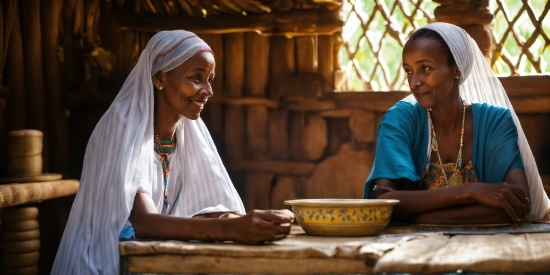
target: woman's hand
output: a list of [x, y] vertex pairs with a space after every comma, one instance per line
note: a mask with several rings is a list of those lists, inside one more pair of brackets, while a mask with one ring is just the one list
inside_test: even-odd
[[226, 219], [232, 223], [231, 228], [227, 229], [231, 231], [232, 239], [233, 241], [246, 244], [260, 244], [266, 241], [275, 241], [285, 238], [290, 232], [291, 225], [294, 221], [294, 214], [290, 211], [285, 209], [283, 210], [254, 210], [241, 217]]
[[529, 194], [525, 193], [524, 189], [518, 186], [512, 185], [505, 182], [494, 184], [490, 184], [475, 182], [477, 183], [470, 183], [472, 192], [471, 195], [477, 203], [487, 206], [501, 208], [508, 214], [511, 219], [517, 222], [521, 221], [530, 211], [530, 205]]

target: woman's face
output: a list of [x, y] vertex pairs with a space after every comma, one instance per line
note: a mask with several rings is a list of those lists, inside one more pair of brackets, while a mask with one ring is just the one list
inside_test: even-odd
[[458, 79], [454, 78], [461, 75], [456, 65], [449, 65], [449, 53], [441, 42], [433, 38], [419, 37], [417, 39], [407, 42], [403, 51], [403, 65], [411, 91], [416, 99], [423, 108], [431, 108], [454, 97], [458, 98]]
[[[157, 104], [158, 112], [169, 112], [175, 115], [182, 115], [193, 120], [198, 118], [207, 101], [213, 94], [211, 83], [214, 77], [215, 61], [212, 52], [204, 52], [189, 59], [169, 72], [157, 72], [153, 77], [153, 81], [157, 89]], [[164, 89], [159, 90], [159, 86], [164, 86]]]

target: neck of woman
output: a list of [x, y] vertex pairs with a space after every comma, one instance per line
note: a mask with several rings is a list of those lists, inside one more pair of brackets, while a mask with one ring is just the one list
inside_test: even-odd
[[460, 131], [462, 122], [463, 114], [463, 110], [464, 106], [461, 100], [457, 100], [447, 105], [432, 109], [431, 114], [432, 123], [436, 129], [443, 131], [443, 133], [450, 133]]
[[158, 135], [161, 141], [162, 140], [173, 140], [173, 138], [177, 125], [179, 118], [179, 117], [173, 118], [175, 117], [164, 117], [161, 115], [155, 115], [154, 122], [154, 135]]

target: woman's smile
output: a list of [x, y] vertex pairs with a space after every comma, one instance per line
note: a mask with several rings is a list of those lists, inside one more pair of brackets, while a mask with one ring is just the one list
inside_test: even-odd
[[413, 92], [414, 95], [416, 99], [419, 99], [424, 97], [430, 94], [432, 92], [428, 91], [425, 91], [427, 92]]
[[208, 99], [203, 99], [205, 100], [188, 100], [194, 105], [199, 108], [199, 111], [203, 109]]

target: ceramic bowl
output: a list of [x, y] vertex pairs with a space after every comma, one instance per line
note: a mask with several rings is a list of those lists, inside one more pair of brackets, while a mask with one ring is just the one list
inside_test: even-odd
[[377, 235], [386, 228], [390, 220], [394, 205], [398, 204], [399, 200], [369, 199], [302, 199], [298, 200], [288, 200], [283, 203], [291, 206], [298, 223], [307, 234], [321, 236], [366, 236]]

